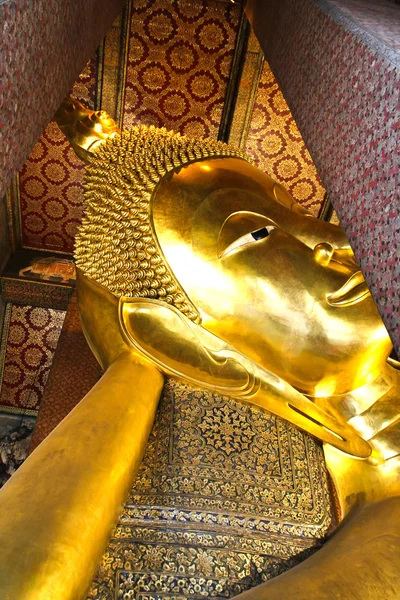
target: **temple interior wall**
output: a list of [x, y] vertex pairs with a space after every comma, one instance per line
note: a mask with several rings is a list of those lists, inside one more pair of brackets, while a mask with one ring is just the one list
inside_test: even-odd
[[[32, 14], [22, 1], [11, 0], [0, 8], [0, 22], [12, 24], [2, 43], [5, 59], [11, 55], [15, 36], [23, 42], [12, 61], [14, 75], [6, 91], [18, 90], [19, 102], [6, 110], [2, 135], [5, 140], [1, 181], [4, 191], [19, 170], [0, 207], [1, 310], [4, 314], [0, 352], [0, 412], [2, 416], [3, 481], [84, 395], [99, 375], [98, 366], [88, 351], [73, 300], [74, 276], [70, 274], [74, 237], [83, 212], [83, 166], [51, 118], [67, 91], [91, 108], [107, 110], [124, 127], [141, 124], [165, 126], [185, 134], [225, 139], [247, 151], [261, 168], [285, 185], [297, 201], [318, 216], [326, 215], [327, 189], [371, 286], [392, 336], [398, 323], [398, 210], [394, 202], [394, 183], [398, 173], [397, 149], [390, 146], [398, 78], [397, 66], [309, 0], [304, 0], [302, 11], [286, 0], [278, 6], [267, 2], [272, 13], [256, 20], [257, 2], [248, 4], [261, 45], [243, 24], [243, 6], [220, 0], [156, 0], [129, 2], [115, 20], [121, 2], [110, 2], [94, 9], [94, 3], [65, 8], [38, 5]], [[128, 569], [109, 585], [124, 556], [128, 564], [145, 546], [143, 569], [164, 571], [168, 559], [174, 566], [174, 583], [179, 580], [179, 550], [187, 563], [186, 583], [190, 578], [190, 555], [196, 563], [196, 576], [213, 579], [213, 595], [230, 562], [241, 567], [243, 576], [228, 593], [233, 595], [262, 581], [261, 571], [271, 576], [296, 563], [295, 557], [317, 546], [336, 518], [327, 477], [319, 454], [306, 437], [294, 435], [293, 451], [280, 476], [287, 482], [297, 467], [293, 452], [304, 467], [300, 477], [304, 495], [288, 488], [260, 501], [259, 523], [243, 548], [236, 534], [227, 539], [225, 548], [195, 533], [168, 555], [169, 544], [184, 537], [175, 522], [169, 537], [162, 533], [163, 510], [152, 516], [152, 529], [139, 526], [150, 515], [136, 511], [137, 501], [152, 493], [161, 507], [168, 493], [176, 494], [176, 464], [165, 462], [151, 475], [152, 447], [139, 482], [126, 505], [128, 520], [115, 535], [90, 594], [123, 592], [141, 576]], [[215, 414], [219, 428], [224, 410], [236, 436], [245, 427], [254, 442], [251, 452], [233, 452], [228, 439], [225, 460], [241, 464], [241, 473], [254, 467], [253, 491], [260, 495], [265, 482], [257, 477], [262, 467], [256, 456], [262, 428], [267, 429], [277, 470], [285, 450], [276, 441], [276, 428], [288, 437], [292, 432], [271, 420], [252, 429], [248, 413], [224, 400], [207, 398], [207, 409]], [[273, 548], [261, 528], [270, 503], [279, 505], [275, 517], [291, 501], [297, 514], [311, 512], [314, 518], [297, 531], [293, 554], [275, 536]], [[200, 473], [187, 464], [187, 503], [192, 496], [194, 509], [185, 517], [187, 523], [216, 516], [199, 509], [208, 501], [195, 486]], [[180, 408], [184, 394], [191, 394], [192, 407], [204, 410], [204, 400], [186, 390], [170, 393], [165, 399], [153, 438], [159, 441], [172, 401]], [[210, 446], [194, 413], [186, 429], [196, 430], [195, 443], [202, 447]], [[356, 95], [347, 94], [352, 59], [357, 60]], [[18, 28], [17, 8], [28, 12], [23, 32]], [[159, 542], [164, 563], [157, 562], [151, 550]], [[232, 484], [233, 502], [243, 491], [236, 479]], [[230, 476], [221, 466], [217, 474], [220, 486]], [[46, 273], [36, 265], [43, 259], [53, 259]], [[319, 475], [305, 459], [313, 451]], [[13, 428], [20, 432], [20, 440], [6, 438]], [[41, 45], [37, 39], [44, 26], [48, 34]], [[378, 87], [383, 110], [373, 102]], [[75, 370], [79, 362], [80, 387], [75, 385]], [[173, 439], [161, 439], [179, 454]], [[215, 455], [204, 453], [207, 468]], [[370, 108], [368, 115], [360, 109], [362, 103]], [[220, 125], [229, 113], [229, 127]], [[178, 442], [188, 445], [189, 434]], [[160, 490], [166, 478], [167, 492]], [[359, 142], [368, 139], [368, 149]], [[133, 538], [124, 546], [122, 538]], [[321, 68], [324, 77], [314, 75]], [[268, 21], [270, 29], [260, 27]]]

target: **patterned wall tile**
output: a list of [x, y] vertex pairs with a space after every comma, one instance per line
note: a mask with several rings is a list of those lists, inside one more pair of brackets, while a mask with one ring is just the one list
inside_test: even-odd
[[47, 436], [90, 390], [100, 378], [101, 369], [88, 345], [82, 330], [76, 298], [73, 297], [68, 307], [56, 351], [53, 358], [51, 372], [44, 391], [36, 426], [29, 449], [30, 452]]
[[93, 53], [123, 5], [122, 0], [77, 0], [73, 2], [60, 2], [56, 0], [10, 0], [0, 2], [0, 113], [0, 198], [4, 195], [6, 187], [11, 184], [11, 179], [20, 168], [33, 146], [73, 83], [88, 57]]
[[245, 147], [246, 151], [251, 155], [256, 165], [286, 187], [294, 198], [298, 202], [318, 216], [324, 198], [325, 190], [317, 171], [294, 119], [268, 63], [265, 60], [259, 84]]
[[233, 4], [209, 0], [140, 0], [135, 2], [132, 14], [127, 73], [124, 119], [123, 123], [125, 128], [138, 124], [162, 126], [187, 135], [217, 137], [218, 131], [240, 15], [239, 7]]
[[[82, 216], [82, 183], [84, 171], [84, 164], [75, 154], [70, 144], [60, 130], [55, 122], [51, 122], [31, 152], [20, 173], [20, 193], [22, 236], [22, 246], [28, 248], [37, 248], [68, 253], [73, 251], [75, 233]], [[71, 95], [89, 107], [94, 107], [96, 83], [96, 57], [93, 57], [88, 63], [72, 89]]]
[[6, 311], [5, 321], [1, 346], [3, 358], [0, 397], [0, 407], [13, 407], [21, 409], [38, 410], [65, 315], [64, 311], [37, 307], [13, 305], [9, 304]]

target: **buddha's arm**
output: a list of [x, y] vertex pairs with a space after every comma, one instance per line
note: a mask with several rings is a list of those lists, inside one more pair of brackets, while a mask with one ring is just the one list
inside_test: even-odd
[[126, 352], [122, 352], [111, 365], [98, 383], [81, 402], [31, 455], [0, 492], [1, 519], [0, 524], [0, 599], [5, 600], [74, 600], [84, 598], [107, 542], [119, 509], [126, 496], [141, 462], [147, 439], [150, 432], [163, 383], [163, 377], [157, 369]]

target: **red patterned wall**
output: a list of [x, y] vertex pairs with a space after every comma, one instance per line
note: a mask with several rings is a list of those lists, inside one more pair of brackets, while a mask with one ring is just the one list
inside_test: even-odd
[[75, 0], [71, 1], [49, 0], [0, 0], [0, 193], [1, 197], [41, 133], [73, 83], [88, 57], [92, 55], [114, 19], [125, 3], [121, 0]]
[[257, 166], [281, 183], [289, 190], [295, 200], [317, 215], [323, 202], [325, 191], [310, 155], [290, 110], [285, 100], [268, 63], [265, 60], [256, 97], [245, 149], [253, 158]]
[[186, 135], [217, 137], [234, 48], [240, 13], [238, 5], [211, 0], [139, 0], [134, 3], [131, 25], [127, 74], [124, 120], [123, 124], [125, 128], [138, 124], [151, 124], [165, 127]]
[[[29, 248], [37, 248], [69, 253], [73, 251], [74, 238], [82, 213], [82, 183], [84, 168], [82, 161], [77, 158], [69, 143], [61, 132], [55, 122], [51, 122], [31, 152], [20, 173], [20, 196], [22, 239], [23, 246]], [[96, 59], [92, 58], [72, 89], [72, 95], [89, 106], [94, 107], [96, 80]]]
[[37, 307], [13, 305], [9, 304], [7, 308], [5, 328], [1, 348], [4, 362], [0, 393], [0, 407], [12, 407], [21, 409], [38, 410], [55, 351], [65, 315], [65, 311]]

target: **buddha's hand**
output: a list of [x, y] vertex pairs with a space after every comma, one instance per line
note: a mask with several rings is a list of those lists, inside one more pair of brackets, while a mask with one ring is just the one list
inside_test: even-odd
[[104, 111], [96, 111], [88, 109], [79, 102], [68, 96], [60, 106], [55, 115], [54, 119], [57, 123], [64, 134], [71, 143], [77, 155], [86, 162], [90, 162], [90, 156], [111, 136], [115, 135], [120, 132], [119, 128], [113, 119]]

